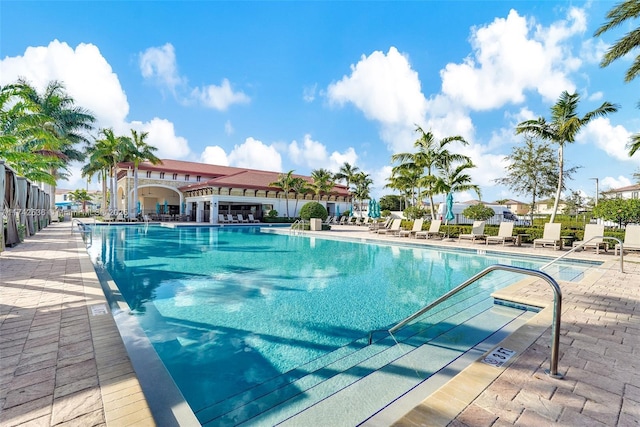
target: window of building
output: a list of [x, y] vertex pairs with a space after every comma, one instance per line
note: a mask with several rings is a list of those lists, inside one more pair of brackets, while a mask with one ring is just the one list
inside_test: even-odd
[[185, 181], [189, 181], [190, 176], [191, 175], [187, 174], [185, 176]]
[[639, 192], [632, 192], [632, 199], [638, 199], [639, 197]]
[[196, 176], [196, 181], [199, 182], [201, 181], [201, 176]]
[[165, 174], [164, 172], [160, 172], [160, 179], [164, 179]]
[[151, 177], [152, 172], [151, 171], [147, 171], [146, 173], [146, 177], [148, 178], [152, 178]]
[[178, 175], [179, 174], [175, 173], [173, 175], [173, 180], [177, 180], [177, 177]]
[[68, 195], [64, 194], [66, 195], [63, 195], [63, 200], [66, 201], [68, 200]]

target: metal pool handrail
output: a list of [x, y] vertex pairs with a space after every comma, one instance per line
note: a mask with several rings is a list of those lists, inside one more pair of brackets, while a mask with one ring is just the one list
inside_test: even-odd
[[390, 329], [373, 330], [369, 332], [368, 341], [371, 345], [374, 332], [387, 332], [391, 334], [451, 297], [494, 270], [501, 270], [535, 276], [543, 279], [549, 283], [554, 292], [554, 302], [552, 328], [552, 339], [550, 363], [550, 367], [546, 374], [553, 378], [560, 379], [564, 376], [557, 371], [559, 353], [558, 352], [561, 317], [562, 295], [561, 290], [557, 282], [549, 275], [541, 271], [520, 267], [499, 264], [495, 264], [486, 268], [434, 301], [398, 323]]
[[624, 274], [624, 265], [623, 242], [619, 239], [615, 237], [607, 236], [594, 236], [588, 240], [581, 243], [573, 248], [567, 252], [556, 258], [539, 268], [542, 270], [570, 254], [574, 252], [578, 249], [582, 247], [586, 244], [595, 239], [608, 239], [615, 240], [619, 243], [620, 247], [620, 272]]

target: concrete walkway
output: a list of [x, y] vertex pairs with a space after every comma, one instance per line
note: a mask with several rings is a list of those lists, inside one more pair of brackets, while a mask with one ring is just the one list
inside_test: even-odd
[[[94, 270], [78, 234], [70, 234], [70, 223], [52, 224], [25, 242], [0, 254], [0, 426], [35, 425], [114, 426], [155, 425], [148, 405], [123, 344]], [[561, 283], [564, 296], [561, 332], [559, 370], [565, 377], [561, 380], [551, 379], [543, 373], [549, 367], [550, 341], [550, 309], [545, 309], [530, 323], [504, 341], [501, 345], [518, 352], [503, 368], [497, 368], [477, 361], [395, 423], [399, 426], [502, 426], [511, 425], [534, 426], [556, 425], [569, 426], [633, 426], [640, 423], [640, 257], [634, 254], [626, 258], [625, 273], [618, 272], [619, 264], [611, 253], [598, 255], [584, 252], [582, 256], [607, 261], [602, 267], [592, 269], [580, 283]], [[547, 284], [533, 282], [505, 291], [505, 298], [549, 305], [553, 298]], [[331, 234], [371, 238], [372, 234], [358, 227], [335, 227]], [[552, 250], [492, 245], [491, 249], [555, 256]], [[428, 244], [463, 246], [485, 249], [485, 245], [419, 241]], [[407, 239], [380, 237], [390, 241]]]
[[70, 223], [54, 223], [14, 248], [8, 248], [0, 254], [0, 427], [21, 426], [153, 426], [154, 421], [117, 329], [95, 272], [79, 235], [71, 233]]

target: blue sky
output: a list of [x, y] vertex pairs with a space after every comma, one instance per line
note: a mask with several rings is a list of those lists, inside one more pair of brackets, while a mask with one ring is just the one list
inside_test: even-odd
[[[508, 197], [529, 200], [493, 183], [504, 175], [505, 157], [521, 139], [512, 132], [519, 121], [549, 115], [549, 109], [564, 89], [581, 95], [580, 114], [596, 108], [605, 100], [620, 105], [620, 112], [592, 122], [564, 152], [569, 166], [582, 166], [567, 185], [589, 197], [595, 196], [595, 178], [599, 178], [600, 190], [633, 184], [632, 174], [639, 171], [640, 155], [629, 159], [625, 146], [630, 135], [640, 131], [638, 81], [625, 84], [622, 78], [632, 59], [627, 57], [602, 70], [598, 64], [602, 53], [629, 27], [595, 40], [592, 35], [614, 3], [609, 1], [375, 1], [295, 1], [139, 1], [47, 1], [1, 1], [0, 84], [7, 84], [22, 76], [41, 89], [52, 79], [62, 80], [77, 103], [95, 113], [99, 127], [110, 127], [120, 134], [129, 134], [131, 128], [150, 132], [148, 142], [159, 148], [159, 157], [306, 174], [321, 167], [336, 171], [343, 162], [354, 164], [374, 179], [373, 196], [391, 193], [383, 188], [390, 173], [392, 153], [413, 151], [416, 124], [440, 137], [462, 135], [470, 144], [453, 148], [471, 157], [477, 166], [471, 173], [487, 201]], [[58, 184], [63, 188], [84, 188], [75, 164], [69, 181]], [[457, 202], [475, 198], [475, 193], [456, 194]]]

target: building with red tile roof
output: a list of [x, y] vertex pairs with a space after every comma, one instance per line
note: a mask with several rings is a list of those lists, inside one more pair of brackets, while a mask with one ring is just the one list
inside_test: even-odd
[[[290, 190], [286, 198], [283, 189], [269, 184], [279, 180], [281, 173], [270, 171], [215, 165], [177, 160], [163, 159], [162, 164], [154, 165], [148, 162], [141, 163], [138, 168], [138, 201], [133, 201], [134, 193], [133, 163], [127, 162], [119, 164], [118, 183], [118, 209], [130, 212], [138, 211], [142, 214], [163, 219], [177, 219], [216, 224], [220, 218], [219, 215], [242, 215], [246, 219], [250, 213], [256, 219], [261, 219], [272, 210], [278, 211], [278, 216], [296, 217], [304, 204], [319, 198], [310, 190], [299, 195]], [[351, 204], [351, 196], [346, 186], [336, 183], [329, 193], [320, 195], [319, 202], [326, 207], [331, 216], [350, 209]], [[312, 184], [313, 178], [293, 174]]]

